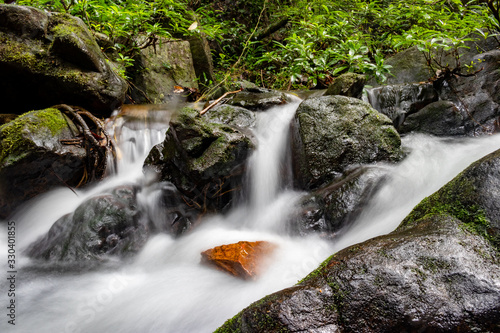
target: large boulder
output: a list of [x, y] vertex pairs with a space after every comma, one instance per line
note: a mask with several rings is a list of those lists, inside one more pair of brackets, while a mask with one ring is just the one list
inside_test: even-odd
[[124, 80], [117, 76], [106, 60], [94, 38], [81, 19], [63, 13], [48, 13], [29, 7], [0, 4], [0, 96], [4, 107], [18, 113], [23, 113], [30, 110], [43, 108], [62, 103], [81, 106], [98, 114], [107, 116], [123, 102], [127, 86]]
[[254, 147], [251, 136], [234, 126], [211, 122], [195, 110], [183, 107], [171, 121], [164, 142], [154, 147], [146, 160], [145, 165], [158, 173], [161, 179], [173, 182], [188, 202], [201, 211], [218, 211], [227, 208], [233, 197], [239, 190], [244, 172], [246, 159]]
[[195, 215], [182, 199], [173, 185], [169, 183], [156, 183], [150, 188], [131, 185], [123, 185], [110, 189], [103, 193], [94, 196], [81, 203], [74, 212], [59, 218], [45, 235], [31, 245], [27, 251], [29, 256], [36, 259], [71, 262], [77, 261], [82, 262], [97, 262], [113, 256], [118, 257], [126, 257], [137, 253], [144, 245], [151, 235], [160, 232], [178, 236], [193, 227]]
[[400, 138], [389, 118], [375, 110], [367, 103], [355, 98], [340, 96], [324, 96], [305, 100], [301, 103], [292, 122], [292, 153], [294, 174], [297, 188], [313, 191], [303, 199], [297, 212], [292, 216], [290, 229], [302, 234], [314, 231], [330, 235], [336, 232], [355, 217], [383, 179], [383, 172], [374, 168], [365, 168], [367, 164], [396, 161], [401, 157]]
[[140, 103], [147, 103], [162, 104], [170, 102], [177, 97], [174, 93], [174, 86], [180, 86], [194, 89], [198, 89], [198, 85], [193, 64], [189, 42], [185, 41], [163, 41], [155, 45], [142, 50], [136, 60], [137, 63], [135, 68], [133, 80], [134, 84], [131, 95], [135, 102]]
[[331, 256], [318, 268], [297, 285], [270, 295], [253, 304], [225, 323], [217, 332], [279, 332], [283, 331], [332, 332], [342, 331], [357, 332], [418, 332], [422, 331], [449, 332], [495, 332], [500, 330], [500, 263], [498, 258], [500, 229], [499, 203], [500, 199], [500, 150], [473, 164], [441, 189], [421, 202], [394, 232], [349, 247]]
[[0, 127], [0, 218], [4, 218], [10, 215], [14, 209], [26, 201], [57, 186], [77, 186], [82, 181], [87, 157], [85, 148], [78, 145], [63, 145], [60, 140], [73, 140], [80, 132], [71, 120], [57, 109], [48, 109], [29, 112]]
[[345, 73], [336, 78], [333, 83], [329, 85], [323, 96], [334, 95], [340, 95], [344, 96], [357, 98], [361, 98], [364, 86], [366, 82], [366, 76], [364, 75], [353, 73]]
[[94, 259], [102, 259], [107, 255], [124, 255], [137, 252], [145, 243], [148, 238], [150, 231], [146, 219], [144, 219], [137, 203], [137, 188], [130, 186], [120, 186], [109, 193], [96, 196], [85, 201], [71, 214], [66, 215], [54, 223], [47, 234], [29, 247], [28, 256], [38, 259], [70, 261], [82, 261]]
[[341, 96], [325, 96], [304, 100], [298, 108], [292, 124], [292, 132], [294, 167], [294, 172], [298, 187], [304, 189], [315, 189], [332, 181], [341, 176], [350, 169], [356, 166], [373, 163], [379, 161], [396, 161], [401, 153], [400, 146], [401, 142], [398, 134], [389, 118], [373, 109], [369, 104], [358, 99]]

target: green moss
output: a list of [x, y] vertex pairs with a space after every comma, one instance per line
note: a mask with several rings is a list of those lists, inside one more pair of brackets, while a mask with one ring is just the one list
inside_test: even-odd
[[17, 64], [34, 72], [46, 72], [49, 67], [44, 59], [47, 55], [45, 49], [40, 45], [37, 46], [38, 52], [34, 52], [28, 45], [16, 41], [12, 39], [6, 38], [2, 35], [0, 35], [0, 57], [3, 61]]
[[59, 134], [62, 130], [68, 126], [66, 118], [62, 115], [60, 111], [56, 109], [48, 108], [48, 109], [29, 112], [0, 127], [0, 165], [5, 166], [21, 159], [27, 155], [29, 150], [35, 146], [35, 143], [29, 139], [28, 135], [39, 132], [43, 129], [53, 136]]
[[434, 215], [448, 215], [456, 218], [462, 222], [461, 227], [462, 229], [481, 236], [487, 240], [499, 251], [500, 240], [494, 234], [490, 233], [491, 226], [490, 222], [486, 216], [485, 211], [474, 202], [475, 194], [475, 185], [462, 173], [437, 192], [421, 201], [403, 221], [398, 229], [406, 229], [418, 224], [419, 220]]
[[306, 281], [314, 278], [320, 275], [324, 274], [324, 271], [326, 267], [330, 262], [334, 255], [332, 255], [329, 257], [320, 264], [319, 267], [310, 273], [304, 278], [302, 280], [298, 281], [298, 284], [300, 284]]

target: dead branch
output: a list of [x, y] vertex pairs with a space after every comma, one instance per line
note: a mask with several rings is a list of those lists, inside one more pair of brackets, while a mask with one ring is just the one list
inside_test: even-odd
[[224, 93], [222, 96], [217, 99], [212, 103], [200, 112], [200, 116], [204, 114], [216, 105], [224, 98], [228, 95], [231, 94], [235, 94], [242, 91], [243, 89], [244, 88], [239, 88], [241, 89], [235, 91], [229, 92]]

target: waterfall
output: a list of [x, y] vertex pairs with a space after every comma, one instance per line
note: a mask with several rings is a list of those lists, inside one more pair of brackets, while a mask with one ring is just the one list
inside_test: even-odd
[[[291, 236], [284, 232], [283, 226], [296, 201], [302, 194], [289, 189], [281, 177], [285, 166], [287, 129], [298, 103], [292, 103], [261, 114], [255, 130], [258, 141], [257, 150], [249, 161], [249, 202], [243, 202], [226, 215], [217, 215], [208, 218], [192, 232], [176, 239], [166, 234], [159, 234], [151, 238], [141, 252], [132, 259], [103, 264], [100, 268], [84, 271], [68, 271], [52, 263], [40, 268], [21, 255], [21, 250], [46, 231], [57, 218], [74, 210], [84, 199], [123, 183], [134, 183], [140, 185], [146, 193], [150, 183], [142, 171], [142, 161], [152, 145], [161, 141], [166, 127], [162, 125], [136, 122], [132, 125], [125, 123], [113, 133], [119, 139], [122, 159], [115, 174], [93, 188], [76, 192], [78, 196], [66, 189], [58, 189], [40, 197], [24, 206], [13, 218], [18, 226], [19, 268], [16, 298], [19, 305], [15, 332], [131, 332], [211, 332], [249, 304], [275, 291], [292, 286], [316, 267], [331, 254], [345, 247], [394, 230], [414, 205], [451, 179], [469, 164], [499, 147], [500, 136], [449, 140], [420, 135], [405, 136], [403, 143], [410, 153], [404, 161], [397, 165], [379, 165], [390, 170], [391, 176], [354, 224], [337, 238], [325, 240], [315, 235], [305, 237]], [[277, 245], [277, 250], [272, 255], [268, 269], [255, 281], [243, 281], [211, 268], [200, 265], [200, 252], [215, 246], [242, 241], [266, 240]], [[3, 307], [6, 303], [6, 279], [2, 279], [0, 301]], [[0, 243], [2, 249], [7, 249], [7, 231], [2, 229]], [[12, 331], [4, 317], [0, 323], [0, 332]], [[7, 263], [4, 250], [1, 263]]]

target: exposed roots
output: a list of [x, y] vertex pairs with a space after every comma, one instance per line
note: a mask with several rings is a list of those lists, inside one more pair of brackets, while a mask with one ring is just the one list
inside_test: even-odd
[[86, 110], [75, 107], [71, 107], [65, 104], [53, 106], [62, 112], [72, 120], [78, 128], [80, 133], [79, 137], [71, 140], [60, 140], [64, 144], [79, 144], [86, 148], [86, 162], [83, 176], [77, 187], [81, 186], [91, 181], [103, 179], [107, 166], [108, 157], [111, 152], [114, 163], [116, 154], [113, 143], [105, 129], [102, 121]]

